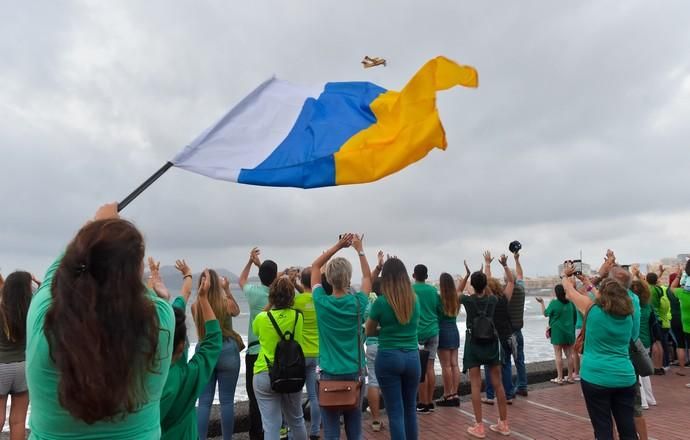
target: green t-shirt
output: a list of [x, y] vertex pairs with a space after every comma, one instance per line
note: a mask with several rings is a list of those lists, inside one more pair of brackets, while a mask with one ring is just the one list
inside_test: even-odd
[[[255, 375], [268, 370], [267, 357], [269, 362], [273, 363], [276, 347], [280, 340], [280, 336], [273, 325], [268, 316], [268, 312], [264, 311], [258, 314], [252, 325], [253, 331], [257, 336], [260, 343], [260, 351], [254, 366], [253, 371]], [[303, 347], [303, 325], [304, 323], [302, 314], [293, 309], [273, 309], [270, 312], [284, 335], [287, 332], [294, 333], [294, 339]]]
[[654, 313], [652, 306], [650, 304], [640, 305], [641, 312], [640, 319], [641, 323], [640, 330], [640, 335], [639, 337], [644, 346], [647, 348], [651, 347], [652, 342], [652, 338], [650, 324], [650, 317], [652, 313]]
[[631, 298], [633, 305], [633, 317], [632, 315], [633, 323], [632, 336], [633, 340], [637, 340], [640, 336], [640, 322], [641, 314], [639, 298], [635, 293], [628, 289], [628, 294]]
[[669, 329], [671, 326], [672, 314], [671, 309], [671, 305], [667, 291], [667, 286], [651, 286], [653, 290], [652, 291], [659, 296], [659, 303], [658, 310], [655, 311], [663, 329]]
[[680, 303], [680, 307], [682, 326], [684, 333], [690, 333], [690, 291], [687, 291], [683, 288], [676, 288], [672, 291], [678, 299]]
[[[160, 328], [156, 359], [160, 360], [156, 371], [145, 373], [144, 384], [148, 399], [138, 411], [125, 415], [123, 419], [112, 421], [102, 421], [91, 424], [76, 419], [60, 405], [58, 398], [58, 372], [49, 352], [49, 345], [43, 330], [46, 314], [52, 303], [51, 285], [54, 275], [62, 259], [60, 256], [49, 268], [40, 287], [32, 300], [27, 317], [27, 325], [26, 378], [32, 405], [29, 425], [32, 439], [60, 440], [69, 438], [74, 440], [83, 439], [159, 439], [161, 435], [160, 418], [160, 399], [170, 368], [175, 322], [172, 306], [149, 290], [147, 296], [153, 303], [157, 311]], [[73, 343], [89, 343], [87, 333], [84, 340]], [[88, 363], [83, 368], [88, 369]]]
[[581, 376], [583, 380], [598, 386], [610, 388], [620, 388], [632, 386], [636, 383], [636, 375], [629, 356], [629, 345], [633, 332], [633, 320], [632, 316], [619, 317], [608, 314], [597, 305], [593, 305], [587, 316], [584, 350], [581, 363]]
[[312, 293], [307, 291], [296, 295], [294, 302], [294, 308], [302, 313], [304, 318], [303, 335], [303, 342], [302, 346], [305, 357], [319, 357], [319, 337], [316, 311], [314, 305]]
[[413, 313], [409, 322], [405, 324], [401, 324], [398, 320], [392, 308], [384, 295], [378, 297], [371, 307], [369, 318], [378, 322], [380, 327], [379, 336], [379, 350], [400, 350], [416, 350], [418, 347], [418, 333], [417, 329], [420, 318], [420, 309], [419, 300], [415, 301]]
[[554, 345], [572, 345], [575, 341], [575, 331], [576, 311], [572, 302], [564, 303], [557, 299], [552, 299], [545, 311], [544, 315], [549, 318], [549, 326], [551, 330], [551, 343]]
[[248, 326], [248, 341], [246, 354], [251, 355], [259, 354], [260, 350], [257, 337], [253, 331], [253, 323], [257, 315], [262, 312], [268, 303], [269, 287], [262, 285], [250, 284], [246, 284], [243, 289], [245, 295], [250, 309], [250, 316]]
[[[197, 420], [195, 407], [197, 399], [210, 380], [222, 348], [222, 332], [218, 319], [205, 322], [205, 336], [198, 344], [196, 352], [188, 362], [186, 348], [180, 358], [171, 366], [161, 399], [160, 406], [160, 414], [162, 435], [161, 440], [196, 440], [198, 436]], [[183, 297], [177, 297], [173, 303], [173, 307], [185, 310], [185, 303]]]
[[[366, 308], [364, 316], [364, 320], [365, 322], [369, 319], [372, 305], [378, 297], [375, 293], [370, 293], [369, 297], [369, 301]], [[379, 341], [378, 336], [366, 336], [366, 340], [365, 342], [367, 346], [378, 345]]]
[[420, 311], [419, 322], [417, 329], [418, 337], [418, 341], [422, 342], [439, 334], [438, 308], [440, 303], [440, 297], [435, 287], [429, 284], [423, 283], [413, 283], [413, 289], [417, 296]]
[[[354, 294], [347, 294], [340, 297], [327, 294], [321, 285], [316, 285], [313, 291], [313, 298], [318, 318], [318, 325], [320, 344], [319, 365], [324, 372], [331, 375], [337, 375], [354, 374], [364, 367], [365, 359], [363, 352], [363, 345], [364, 339], [362, 325], [366, 308], [368, 303], [368, 296], [361, 292]], [[356, 321], [359, 307], [359, 322]], [[361, 358], [361, 363], [358, 368], [358, 358]], [[358, 347], [358, 331], [360, 343]]]

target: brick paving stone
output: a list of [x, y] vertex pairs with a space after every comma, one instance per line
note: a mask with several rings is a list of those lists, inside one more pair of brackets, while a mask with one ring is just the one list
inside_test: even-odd
[[[584, 440], [594, 438], [579, 384], [571, 385], [538, 387], [530, 390], [528, 397], [518, 397], [508, 409], [508, 417], [513, 434], [510, 438], [488, 431], [488, 423], [495, 423], [498, 417], [498, 406], [483, 405], [483, 417], [486, 423], [487, 439], [531, 439]], [[690, 440], [690, 390], [684, 386], [690, 382], [690, 369], [672, 368], [666, 376], [652, 376], [653, 391], [658, 405], [643, 412], [647, 422], [650, 439], [663, 440]], [[420, 440], [462, 439], [469, 438], [465, 430], [473, 423], [474, 417], [468, 395], [463, 400], [460, 408], [438, 408], [431, 414], [418, 416]], [[371, 415], [365, 412], [363, 424], [364, 434], [363, 438], [369, 440], [381, 440], [390, 438], [387, 419], [384, 414], [385, 429], [377, 434], [371, 431]], [[342, 439], [346, 438], [343, 432]]]

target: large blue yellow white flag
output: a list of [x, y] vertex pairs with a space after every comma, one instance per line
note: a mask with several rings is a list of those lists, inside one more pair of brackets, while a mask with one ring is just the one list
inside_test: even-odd
[[309, 188], [370, 182], [396, 172], [426, 156], [434, 148], [445, 149], [448, 143], [436, 107], [436, 92], [456, 86], [478, 87], [478, 73], [473, 67], [460, 65], [444, 57], [438, 57], [427, 62], [412, 78], [400, 92], [387, 90], [370, 82], [336, 82], [314, 87], [304, 87], [273, 78], [263, 83], [180, 152], [171, 162], [177, 167], [217, 179], [255, 185]]

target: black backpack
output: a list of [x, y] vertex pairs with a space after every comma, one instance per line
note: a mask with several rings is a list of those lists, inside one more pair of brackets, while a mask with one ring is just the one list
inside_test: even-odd
[[298, 342], [294, 340], [296, 327], [300, 312], [295, 309], [295, 320], [292, 332], [286, 331], [284, 335], [279, 326], [269, 310], [267, 314], [274, 328], [280, 337], [280, 341], [277, 343], [274, 354], [274, 360], [272, 364], [266, 356], [266, 360], [269, 370], [269, 374], [272, 390], [277, 393], [294, 393], [302, 390], [305, 382], [305, 359], [302, 348]]
[[490, 302], [487, 296], [486, 304], [483, 310], [479, 310], [477, 306], [477, 316], [474, 317], [472, 323], [472, 331], [471, 333], [472, 341], [479, 344], [487, 344], [495, 342], [497, 339], [497, 334], [493, 320], [487, 316], [487, 312]]

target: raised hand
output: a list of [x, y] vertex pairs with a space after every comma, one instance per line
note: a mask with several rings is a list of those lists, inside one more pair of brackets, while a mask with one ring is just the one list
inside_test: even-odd
[[463, 261], [466, 272], [466, 277], [469, 277], [471, 274], [470, 268], [469, 267], [465, 259], [464, 261]]
[[192, 275], [192, 271], [184, 259], [180, 260], [176, 260], [175, 264], [175, 268], [182, 273], [183, 277], [188, 275]]
[[346, 233], [341, 235], [336, 245], [338, 249], [342, 249], [350, 247], [353, 243], [354, 238], [354, 234], [350, 233]]
[[566, 261], [564, 264], [564, 273], [565, 277], [571, 277], [575, 272], [575, 268], [572, 262], [573, 261]]
[[664, 270], [663, 264], [660, 264], [658, 268], [659, 274], [657, 275], [661, 276], [663, 274]]
[[491, 255], [490, 251], [485, 251], [483, 254], [484, 260], [486, 265], [490, 265], [494, 259]]
[[255, 247], [251, 250], [250, 255], [250, 259], [254, 265], [258, 266], [257, 267], [261, 265], [260, 256], [260, 249], [257, 247]]
[[158, 296], [164, 299], [168, 299], [170, 295], [167, 288], [161, 279], [159, 270], [160, 266], [160, 262], [156, 262], [152, 257], [148, 257], [147, 261], [150, 272], [150, 283], [151, 287]]
[[116, 202], [105, 204], [98, 208], [94, 216], [94, 221], [104, 220], [109, 219], [115, 219], [119, 218], [119, 214], [117, 209], [118, 203]]
[[230, 286], [229, 281], [227, 277], [223, 276], [224, 277], [220, 277], [220, 284], [222, 289], [227, 292], [228, 291], [230, 290], [229, 287]]
[[561, 283], [563, 286], [563, 287], [567, 289], [569, 287], [574, 289], [575, 287], [574, 281], [571, 278], [567, 277], [563, 277], [565, 278], [561, 279]]
[[[41, 285], [41, 281], [33, 274], [31, 274], [31, 278], [32, 282], [39, 286]], [[0, 274], [0, 288], [2, 285], [2, 278]]]
[[153, 258], [154, 257], [148, 257], [147, 262], [148, 262], [148, 266], [152, 277], [153, 277], [155, 273], [155, 276], [159, 276], [159, 274], [160, 262], [156, 262]]
[[542, 304], [540, 303], [543, 303], [543, 298], [540, 297], [536, 297], [535, 299], [538, 303]]
[[505, 254], [502, 254], [499, 258], [499, 264], [500, 262], [501, 266], [506, 267], [507, 265], [508, 258], [507, 257]]
[[208, 293], [210, 289], [210, 275], [208, 269], [205, 269], [202, 275], [202, 280], [199, 286], [198, 291], [198, 297], [201, 299], [208, 299]]
[[363, 252], [363, 243], [362, 241], [364, 237], [364, 234], [360, 235], [358, 234], [354, 234], [352, 240], [352, 247], [359, 253]]
[[614, 252], [611, 249], [607, 249], [606, 256], [606, 263], [607, 263], [611, 266], [615, 265], [616, 259]]
[[384, 263], [384, 252], [381, 250], [379, 250], [377, 254], [377, 263], [379, 267], [382, 267]]

